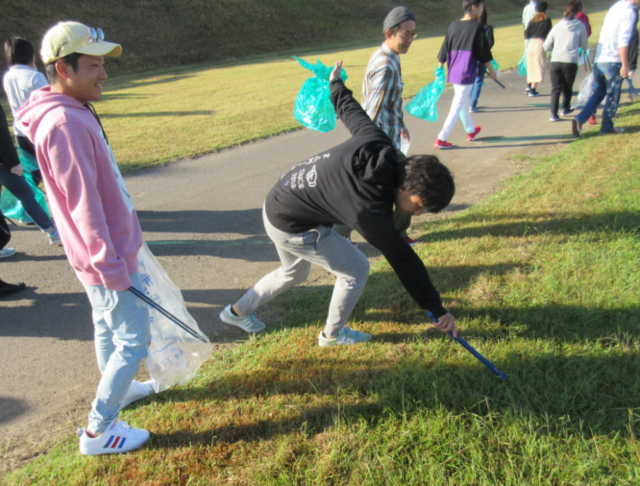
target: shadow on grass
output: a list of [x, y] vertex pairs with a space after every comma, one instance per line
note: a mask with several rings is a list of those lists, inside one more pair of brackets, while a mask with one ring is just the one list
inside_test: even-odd
[[[455, 364], [443, 364], [417, 350], [388, 354], [388, 349], [380, 349], [380, 353], [346, 356], [338, 352], [329, 352], [326, 357], [290, 359], [269, 358], [251, 371], [228, 372], [211, 377], [206, 386], [167, 391], [153, 398], [157, 403], [190, 402], [190, 409], [197, 408], [203, 413], [214, 408], [225, 414], [225, 400], [269, 400], [274, 397], [291, 397], [291, 405], [273, 410], [272, 417], [249, 421], [244, 417], [215, 429], [192, 432], [183, 430], [164, 434], [153, 434], [153, 448], [231, 443], [241, 441], [254, 442], [303, 431], [308, 435], [320, 434], [340, 421], [353, 424], [363, 420], [370, 426], [388, 417], [409, 415], [442, 408], [461, 416], [515, 413], [535, 417], [542, 422], [544, 416], [550, 426], [539, 433], [559, 433], [559, 429], [572, 429], [575, 433], [587, 437], [619, 433], [624, 437], [628, 434], [629, 410], [636, 408], [640, 397], [640, 385], [636, 377], [640, 372], [640, 362], [632, 354], [603, 356], [567, 356], [550, 352], [528, 357], [513, 353], [495, 363], [511, 377], [504, 383], [479, 364], [465, 357]], [[297, 405], [296, 397], [316, 397], [321, 404], [312, 406]]]

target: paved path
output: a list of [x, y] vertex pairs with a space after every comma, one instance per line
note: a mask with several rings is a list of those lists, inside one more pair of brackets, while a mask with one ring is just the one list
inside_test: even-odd
[[[304, 130], [254, 143], [235, 149], [154, 169], [139, 171], [125, 178], [134, 200], [147, 242], [176, 284], [180, 287], [191, 312], [216, 346], [224, 346], [244, 337], [244, 332], [224, 326], [218, 319], [220, 308], [238, 297], [260, 277], [277, 267], [277, 255], [265, 234], [261, 221], [261, 206], [266, 195], [281, 174], [301, 160], [345, 140], [349, 135], [342, 125], [328, 135]], [[9, 282], [24, 281], [30, 288], [16, 296], [0, 300], [0, 438], [15, 444], [60, 437], [84, 422], [99, 379], [94, 350], [90, 306], [61, 249], [48, 247], [42, 234], [31, 228], [13, 228], [12, 247], [19, 249], [17, 256], [0, 262], [0, 277]], [[520, 172], [518, 166], [507, 157], [511, 154], [535, 155], [555, 152], [561, 144], [571, 141], [569, 121], [549, 123], [548, 94], [533, 99], [523, 95], [524, 80], [511, 72], [500, 78], [507, 87], [505, 91], [488, 79], [481, 97], [482, 113], [473, 115], [474, 123], [483, 127], [478, 142], [468, 143], [459, 121], [449, 139], [457, 147], [436, 154], [453, 170], [458, 190], [450, 210], [461, 210], [490, 194], [502, 180]], [[434, 153], [433, 144], [450, 106], [453, 91], [447, 88], [439, 104], [440, 122], [431, 124], [406, 115], [407, 124], [414, 138], [411, 153]], [[315, 268], [310, 282], [326, 282], [327, 274]], [[549, 94], [550, 86], [546, 80], [538, 91]], [[367, 244], [361, 246], [367, 254], [376, 255]]]

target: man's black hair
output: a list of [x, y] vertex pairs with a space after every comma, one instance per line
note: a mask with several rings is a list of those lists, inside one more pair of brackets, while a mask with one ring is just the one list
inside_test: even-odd
[[[78, 60], [83, 54], [76, 53], [72, 53], [58, 60], [64, 61], [68, 64], [71, 65], [72, 69], [77, 73], [78, 65]], [[57, 78], [57, 72], [55, 68], [56, 60], [44, 66], [45, 68], [46, 76], [50, 84], [53, 84]]]
[[440, 162], [436, 156], [428, 155], [416, 155], [406, 159], [405, 164], [404, 179], [399, 187], [405, 191], [411, 191], [422, 199], [426, 210], [432, 213], [436, 213], [441, 211], [448, 206], [454, 195], [455, 191], [455, 186], [453, 178], [448, 168]]
[[483, 4], [485, 0], [463, 0], [462, 5], [463, 12], [466, 14], [471, 14], [473, 5], [474, 6], [479, 7], [479, 5]]
[[33, 45], [27, 40], [23, 38], [15, 36], [7, 39], [4, 44], [4, 52], [6, 61], [9, 67], [18, 64], [29, 65], [34, 59], [34, 55], [35, 53]]

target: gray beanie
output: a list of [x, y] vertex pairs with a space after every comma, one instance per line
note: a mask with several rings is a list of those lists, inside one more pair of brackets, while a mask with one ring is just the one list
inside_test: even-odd
[[384, 21], [383, 26], [383, 33], [386, 33], [387, 30], [391, 29], [408, 20], [416, 20], [415, 16], [408, 8], [400, 6], [402, 7], [397, 7], [390, 11]]

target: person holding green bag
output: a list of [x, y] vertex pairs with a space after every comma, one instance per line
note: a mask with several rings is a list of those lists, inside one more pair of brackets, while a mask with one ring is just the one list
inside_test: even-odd
[[60, 245], [60, 238], [56, 228], [53, 222], [47, 215], [45, 211], [36, 200], [33, 190], [23, 175], [23, 168], [14, 145], [9, 131], [8, 123], [4, 112], [0, 106], [0, 189], [4, 186], [6, 190], [10, 191], [22, 204], [23, 208], [36, 224], [46, 235], [48, 240], [51, 245]]

